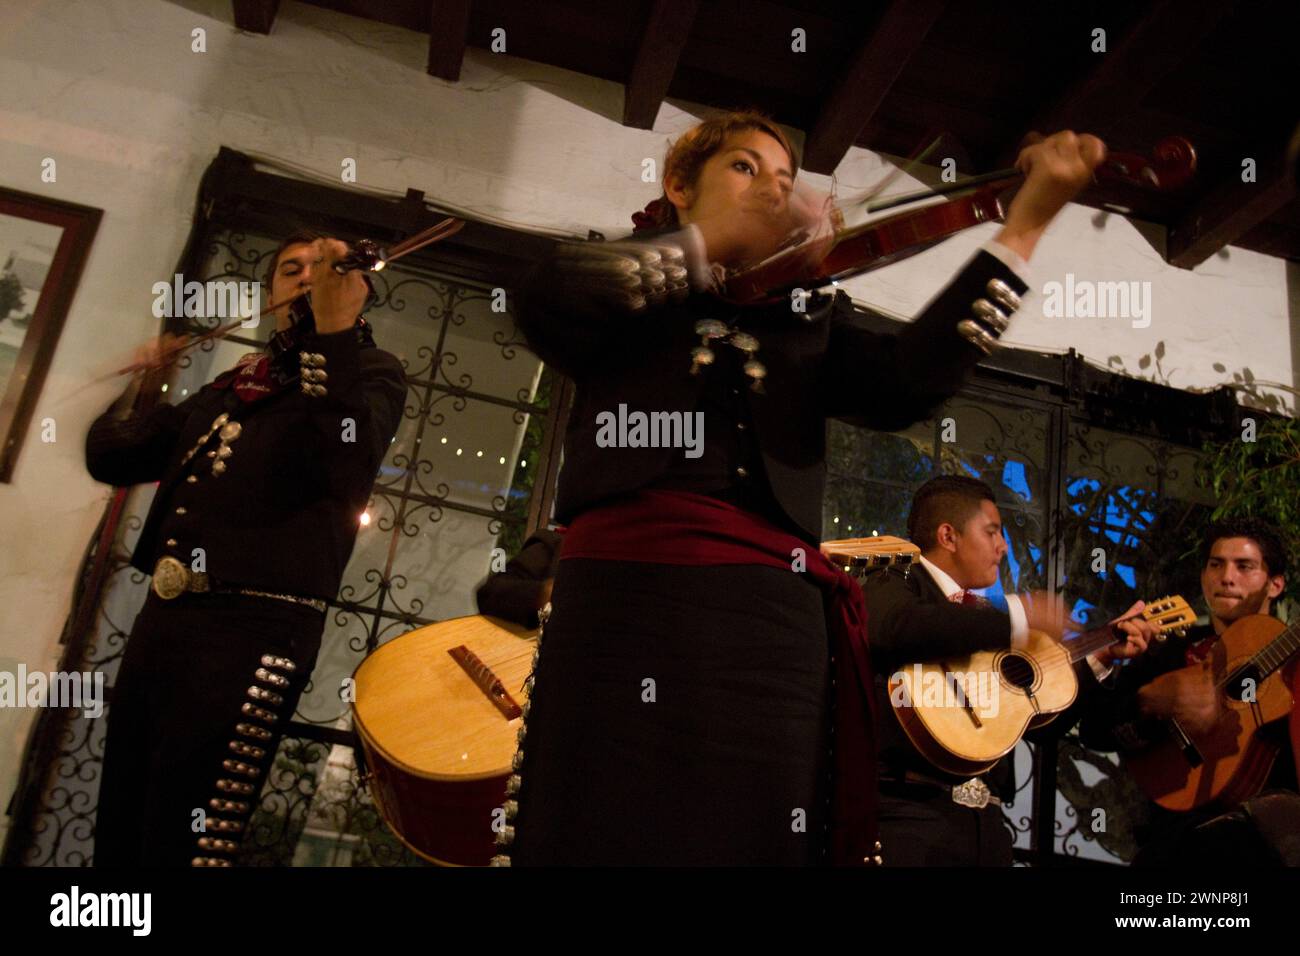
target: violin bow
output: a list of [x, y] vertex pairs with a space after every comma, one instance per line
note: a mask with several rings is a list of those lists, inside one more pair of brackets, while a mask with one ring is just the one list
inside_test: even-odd
[[[373, 254], [358, 256], [354, 253], [334, 264], [335, 270], [341, 273], [361, 269], [372, 272], [380, 271], [389, 263], [457, 233], [465, 226], [465, 220], [453, 217], [447, 217], [429, 228], [396, 244], [387, 250], [375, 245]], [[168, 364], [182, 353], [207, 341], [221, 339], [243, 326], [247, 319], [240, 319], [205, 333], [160, 354], [157, 363], [134, 363], [93, 380], [91, 384], [150, 368], [157, 368]], [[310, 290], [304, 289], [262, 309], [259, 318], [264, 317], [306, 295]]]
[[[1143, 155], [1120, 151], [1110, 151], [1094, 176], [1094, 183], [1099, 181], [1099, 174], [1104, 173], [1106, 178], [1143, 188], [1162, 190], [1179, 188], [1191, 179], [1197, 164], [1196, 150], [1189, 141], [1179, 136], [1170, 136], [1157, 143], [1153, 150], [1154, 162]], [[994, 183], [1012, 183], [1024, 175], [1018, 168], [1008, 168], [969, 177], [960, 181], [883, 199], [866, 205], [867, 212], [876, 212], [928, 198], [966, 190]]]
[[942, 142], [944, 134], [940, 133], [931, 143], [908, 160], [905, 164], [896, 166], [874, 186], [871, 187], [861, 196], [847, 205], [866, 205], [876, 196], [903, 175], [908, 174], [918, 165], [924, 161]]

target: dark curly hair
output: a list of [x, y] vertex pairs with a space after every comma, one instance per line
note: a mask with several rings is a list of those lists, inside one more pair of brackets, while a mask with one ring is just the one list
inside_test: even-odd
[[1266, 573], [1271, 576], [1286, 575], [1289, 564], [1289, 558], [1283, 538], [1277, 528], [1262, 519], [1251, 517], [1235, 517], [1221, 520], [1210, 525], [1202, 541], [1202, 567], [1208, 560], [1214, 543], [1219, 540], [1238, 537], [1250, 539], [1260, 550]]

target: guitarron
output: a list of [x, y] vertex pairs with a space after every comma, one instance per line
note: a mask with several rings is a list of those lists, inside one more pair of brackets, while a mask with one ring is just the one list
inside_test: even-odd
[[382, 819], [411, 850], [433, 863], [457, 865], [487, 865], [495, 851], [493, 822], [500, 818], [526, 697], [523, 685], [531, 669], [537, 633], [485, 615], [446, 620], [404, 634], [378, 647], [355, 670], [354, 726], [360, 738], [369, 768], [368, 784]]

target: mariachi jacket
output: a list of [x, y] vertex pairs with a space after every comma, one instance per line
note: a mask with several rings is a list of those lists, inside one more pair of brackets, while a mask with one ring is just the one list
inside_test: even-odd
[[123, 416], [111, 409], [93, 423], [85, 441], [88, 471], [98, 480], [118, 487], [156, 480], [158, 488], [131, 559], [134, 567], [151, 574], [159, 558], [169, 555], [194, 570], [205, 570], [214, 587], [234, 586], [328, 600], [335, 597], [378, 471], [400, 419], [405, 397], [405, 377], [400, 361], [352, 329], [328, 335], [305, 333], [295, 354], [280, 357], [301, 369], [285, 387], [253, 402], [242, 402], [233, 388], [207, 385], [178, 405], [159, 404], [147, 412]]
[[[691, 374], [691, 349], [701, 343], [694, 324], [702, 318], [717, 318], [757, 337], [761, 347], [756, 356], [767, 366], [763, 392], [750, 391], [741, 378], [733, 391], [746, 407], [767, 483], [790, 526], [812, 542], [820, 540], [826, 472], [826, 418], [892, 431], [924, 418], [957, 390], [984, 352], [958, 327], [985, 307], [996, 307], [1005, 321], [1028, 286], [996, 256], [981, 249], [900, 335], [877, 334], [865, 328], [846, 293], [812, 295], [801, 315], [789, 303], [735, 307], [706, 292], [692, 292], [684, 301], [653, 306], [632, 314], [595, 303], [578, 284], [561, 281], [554, 252], [527, 273], [519, 285], [517, 319], [531, 347], [543, 360], [576, 380], [576, 396], [564, 445], [564, 464], [558, 485], [555, 518], [562, 525], [602, 501], [661, 482], [681, 458], [681, 450], [665, 447], [621, 447], [614, 453], [597, 442], [601, 413], [616, 413], [623, 402], [632, 410], [689, 414], [699, 409], [708, 374]], [[987, 328], [986, 343], [1001, 329]]]

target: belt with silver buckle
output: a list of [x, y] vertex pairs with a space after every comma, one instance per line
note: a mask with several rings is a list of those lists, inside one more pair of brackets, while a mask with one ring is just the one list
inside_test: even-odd
[[983, 780], [976, 777], [951, 787], [951, 794], [953, 802], [965, 806], [981, 810], [990, 804], [1001, 807], [1000, 799], [992, 795], [988, 786]]
[[157, 560], [152, 577], [151, 588], [158, 597], [164, 600], [172, 600], [187, 592], [197, 593], [237, 594], [275, 599], [309, 607], [324, 614], [328, 607], [323, 600], [282, 593], [267, 592], [253, 589], [213, 587], [207, 573], [192, 571], [176, 558], [165, 556]]
[[323, 614], [327, 611], [327, 605], [324, 600], [283, 593], [277, 593], [245, 588], [235, 589], [216, 589], [215, 593], [232, 593], [251, 596], [268, 598], [298, 604], [309, 607]]
[[978, 777], [974, 777], [957, 785], [953, 785], [909, 770], [902, 777], [882, 778], [881, 784], [895, 784], [918, 785], [936, 788], [947, 793], [956, 804], [976, 809], [982, 809], [989, 805], [1001, 807], [1002, 801], [992, 793], [986, 783]]
[[167, 600], [172, 600], [187, 592], [204, 593], [210, 590], [208, 575], [204, 572], [193, 571], [176, 558], [166, 556], [157, 560], [152, 577], [151, 588], [158, 597]]

